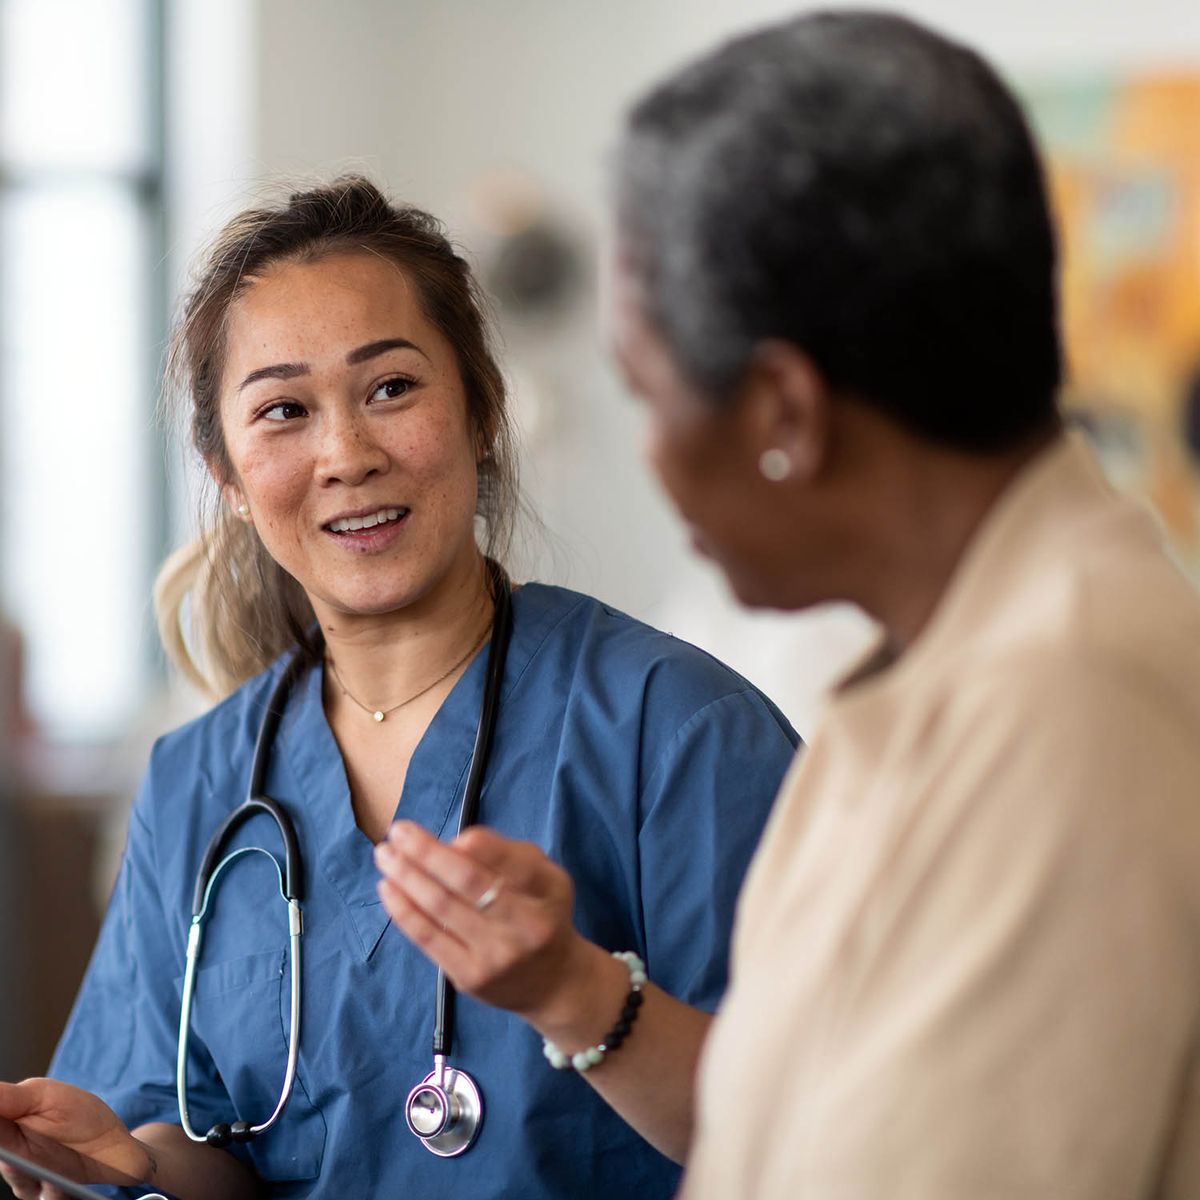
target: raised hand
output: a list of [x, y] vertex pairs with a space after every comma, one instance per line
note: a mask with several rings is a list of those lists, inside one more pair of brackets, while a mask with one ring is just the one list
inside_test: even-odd
[[569, 876], [534, 845], [510, 840], [482, 827], [474, 826], [449, 844], [443, 844], [412, 822], [397, 822], [375, 852], [381, 874], [380, 896], [394, 923], [442, 969], [459, 990], [522, 1016], [539, 1028], [549, 1028], [587, 1008], [597, 986], [602, 994], [624, 988], [624, 970], [576, 932], [571, 921], [573, 889]]
[[[573, 886], [567, 874], [534, 845], [513, 841], [477, 825], [445, 845], [411, 822], [398, 822], [375, 851], [382, 877], [378, 889], [385, 908], [399, 929], [442, 969], [459, 990], [517, 1014], [568, 1054], [595, 1043], [613, 1024], [629, 988], [629, 972], [612, 955], [581, 936], [572, 925]], [[642, 987], [644, 1000], [630, 1044], [584, 1077], [640, 1134], [674, 1160], [682, 1162], [690, 1143], [695, 1069], [711, 1017], [677, 1000], [649, 983]]]

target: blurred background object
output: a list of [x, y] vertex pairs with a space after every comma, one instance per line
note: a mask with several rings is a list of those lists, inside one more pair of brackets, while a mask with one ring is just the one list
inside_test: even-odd
[[1124, 487], [1154, 502], [1183, 559], [1194, 569], [1200, 566], [1200, 494], [1197, 456], [1189, 439], [1200, 369], [1200, 68], [1071, 72], [1029, 80], [1024, 89], [1038, 131], [1047, 150], [1063, 245], [1062, 302], [1070, 381], [1064, 402], [1084, 419], [1113, 475]]
[[[197, 467], [155, 420], [162, 339], [196, 249], [270, 180], [366, 171], [395, 194], [440, 214], [476, 265], [497, 313], [525, 447], [524, 484], [536, 522], [519, 546], [518, 572], [578, 587], [712, 650], [774, 695], [805, 735], [813, 732], [824, 688], [871, 637], [859, 613], [835, 609], [798, 618], [739, 612], [713, 570], [690, 555], [686, 537], [639, 461], [640, 415], [607, 364], [596, 299], [604, 235], [605, 157], [624, 105], [648, 80], [723, 36], [795, 10], [776, 0], [616, 0], [601, 5], [519, 0], [0, 0], [0, 604], [7, 613], [0, 693], [5, 700], [0, 790], [0, 1078], [43, 1070], [90, 946], [119, 851], [126, 812], [151, 740], [197, 707], [166, 675], [151, 632], [148, 595], [156, 562], [193, 527]], [[1022, 85], [1049, 148], [1066, 249], [1066, 327], [1074, 378], [1069, 394], [1119, 482], [1158, 504], [1184, 558], [1195, 565], [1200, 434], [1200, 7], [1195, 0], [917, 0], [899, 7], [977, 45]]]

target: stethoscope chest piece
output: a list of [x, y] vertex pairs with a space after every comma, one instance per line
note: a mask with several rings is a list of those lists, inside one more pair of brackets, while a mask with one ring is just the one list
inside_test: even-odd
[[406, 1101], [405, 1114], [408, 1126], [430, 1152], [440, 1157], [454, 1157], [468, 1150], [477, 1137], [482, 1121], [483, 1112], [481, 1092], [468, 1074], [449, 1067], [442, 1061], [417, 1085], [411, 1090]]

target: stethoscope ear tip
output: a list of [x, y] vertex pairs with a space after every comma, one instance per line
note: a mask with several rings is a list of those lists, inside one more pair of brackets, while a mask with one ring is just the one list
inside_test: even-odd
[[228, 1146], [232, 1141], [231, 1127], [227, 1124], [217, 1124], [210, 1128], [206, 1135], [205, 1140], [208, 1145], [219, 1149]]
[[246, 1142], [252, 1140], [255, 1135], [254, 1129], [248, 1121], [238, 1121], [231, 1124], [225, 1123], [217, 1124], [210, 1128], [204, 1139], [207, 1144], [216, 1148], [225, 1148], [233, 1142]]

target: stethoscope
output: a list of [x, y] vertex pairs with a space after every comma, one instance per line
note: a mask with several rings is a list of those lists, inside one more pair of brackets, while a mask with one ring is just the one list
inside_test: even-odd
[[[296, 829], [284, 808], [264, 793], [269, 756], [289, 691], [308, 665], [308, 656], [300, 650], [291, 659], [273, 688], [257, 735], [246, 800], [223, 821], [207, 847], [196, 880], [187, 946], [178, 1040], [176, 1080], [180, 1124], [190, 1140], [218, 1147], [252, 1140], [271, 1128], [280, 1118], [294, 1087], [299, 1049], [301, 1006], [301, 960], [303, 873]], [[249, 854], [266, 855], [277, 871], [280, 893], [288, 909], [290, 976], [290, 1022], [286, 1070], [278, 1100], [269, 1118], [259, 1123], [240, 1121], [214, 1124], [206, 1133], [198, 1133], [190, 1122], [187, 1101], [187, 1062], [191, 1012], [203, 927], [217, 880], [232, 863]], [[405, 1108], [406, 1124], [432, 1154], [448, 1158], [464, 1153], [476, 1141], [483, 1118], [483, 1100], [477, 1083], [464, 1071], [451, 1067], [447, 1060], [453, 1038], [454, 988], [439, 968], [436, 984], [432, 1071], [409, 1091]], [[512, 626], [511, 589], [503, 570], [489, 560], [488, 569], [495, 604], [483, 699], [459, 817], [458, 833], [475, 822], [498, 714], [499, 697]], [[284, 850], [284, 864], [261, 846], [244, 847], [220, 857], [231, 837], [246, 821], [261, 812], [271, 817], [277, 826]]]

